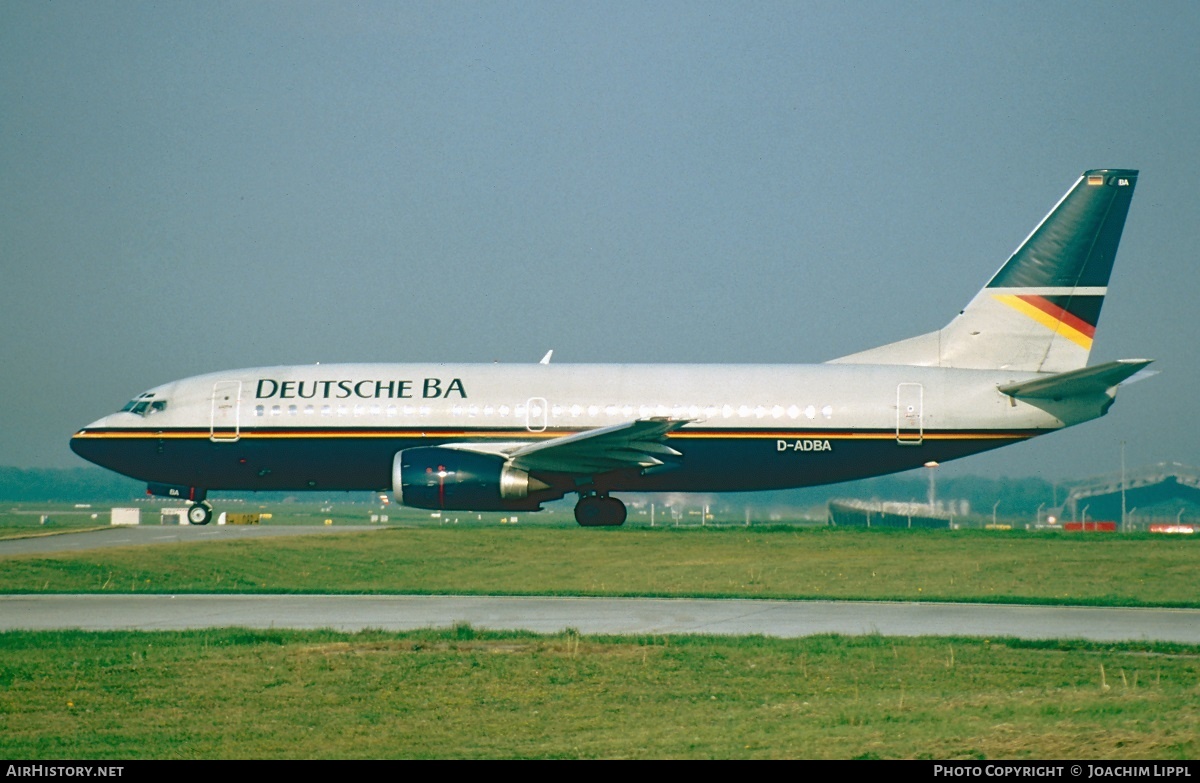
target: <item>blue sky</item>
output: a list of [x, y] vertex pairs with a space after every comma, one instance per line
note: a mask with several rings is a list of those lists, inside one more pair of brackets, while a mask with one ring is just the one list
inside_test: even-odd
[[1200, 465], [1196, 361], [1198, 200], [1192, 186], [1200, 132], [1200, 4], [1179, 2], [532, 3], [0, 2], [0, 464], [51, 467], [82, 464], [68, 449], [69, 434], [147, 388], [178, 377], [235, 367], [322, 361], [536, 361], [551, 347], [558, 362], [817, 362], [940, 327], [968, 301], [1083, 170], [1105, 166], [1141, 171], [1092, 360], [1155, 357], [1160, 375], [1124, 390], [1108, 418], [955, 465], [957, 473], [1067, 478], [1117, 469], [1122, 439], [1131, 465], [1170, 460]]

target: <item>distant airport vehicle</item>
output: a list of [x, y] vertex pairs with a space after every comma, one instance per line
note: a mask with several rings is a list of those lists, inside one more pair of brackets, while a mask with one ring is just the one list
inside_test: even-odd
[[438, 510], [529, 511], [571, 493], [579, 494], [574, 516], [581, 525], [621, 525], [627, 510], [613, 492], [720, 492], [792, 488], [858, 479], [955, 459], [1100, 417], [1109, 410], [1119, 386], [1150, 362], [1134, 358], [1087, 367], [1088, 355], [1138, 174], [1137, 170], [1087, 170], [963, 311], [941, 330], [814, 365], [604, 365], [538, 364], [350, 364], [265, 367], [207, 374], [157, 386], [73, 435], [71, 446], [84, 459], [148, 483], [148, 493], [190, 500], [189, 521], [200, 525], [211, 521], [208, 490], [390, 490], [402, 505]]

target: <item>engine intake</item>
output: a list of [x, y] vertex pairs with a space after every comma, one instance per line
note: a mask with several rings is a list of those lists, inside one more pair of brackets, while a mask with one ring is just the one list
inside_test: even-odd
[[412, 507], [443, 510], [487, 511], [538, 510], [541, 500], [550, 499], [544, 495], [539, 500], [529, 496], [550, 489], [549, 485], [510, 465], [503, 457], [443, 447], [421, 447], [399, 451], [393, 459], [392, 480], [396, 502]]

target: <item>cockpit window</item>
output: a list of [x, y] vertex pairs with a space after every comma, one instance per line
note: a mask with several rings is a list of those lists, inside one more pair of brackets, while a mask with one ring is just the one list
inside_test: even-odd
[[163, 399], [155, 399], [155, 394], [151, 392], [147, 392], [138, 396], [125, 405], [121, 410], [123, 412], [128, 412], [145, 417], [154, 413], [164, 411], [167, 405], [167, 400]]

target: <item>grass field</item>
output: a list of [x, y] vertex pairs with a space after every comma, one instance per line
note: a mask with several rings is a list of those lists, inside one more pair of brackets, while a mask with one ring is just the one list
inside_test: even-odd
[[[821, 758], [1192, 759], [1200, 752], [1200, 648], [1177, 645], [823, 636], [798, 639], [699, 637], [613, 638], [492, 633], [462, 628], [408, 633], [263, 632], [232, 629], [178, 633], [0, 633], [0, 756], [14, 759], [277, 758]], [[562, 524], [430, 523], [423, 515], [405, 526], [342, 535], [98, 549], [85, 554], [3, 557], [1, 592], [280, 592], [643, 595], [1041, 602], [1045, 603], [1197, 606], [1200, 544], [1187, 538], [989, 531], [888, 531], [775, 526], [584, 530]], [[90, 515], [47, 526], [0, 514], [0, 532], [37, 535], [93, 525]], [[335, 524], [362, 524], [361, 510], [330, 509]]]
[[665, 596], [1009, 602], [1141, 606], [1200, 606], [1200, 541], [1147, 534], [1123, 536], [1011, 531], [948, 531], [770, 527], [594, 529], [494, 526], [394, 528], [342, 535], [101, 549], [82, 554], [8, 557], [0, 576], [0, 592], [279, 592], [624, 595]]
[[0, 633], [0, 756], [11, 759], [250, 758], [897, 758], [1191, 759], [1200, 754], [1200, 650], [1175, 646], [1024, 643], [1012, 640], [813, 637], [794, 640], [704, 637], [591, 638], [484, 633], [463, 627], [438, 632], [337, 634], [332, 632]]

